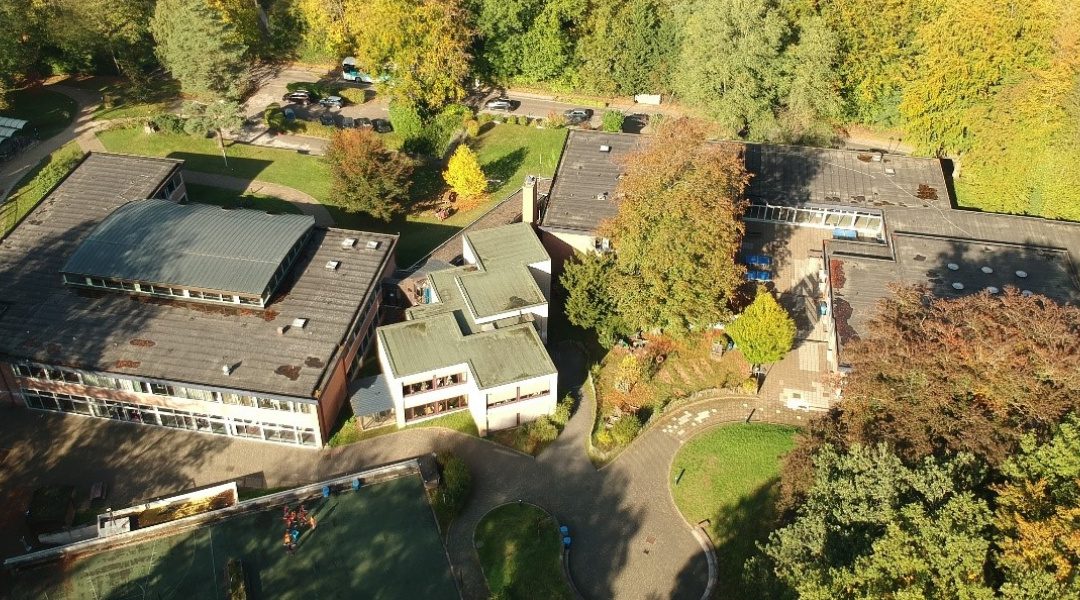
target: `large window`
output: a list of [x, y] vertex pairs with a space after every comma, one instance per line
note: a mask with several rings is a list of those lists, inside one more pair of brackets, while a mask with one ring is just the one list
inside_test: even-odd
[[453, 398], [437, 401], [405, 409], [405, 419], [407, 422], [412, 420], [436, 416], [440, 414], [463, 409], [467, 407], [467, 402], [465, 396], [458, 396]]
[[315, 446], [317, 437], [314, 428], [301, 428], [290, 425], [267, 423], [218, 416], [153, 406], [39, 390], [24, 389], [21, 393], [29, 408], [76, 414], [142, 424], [169, 427], [222, 435], [232, 435], [295, 445]]
[[430, 379], [410, 384], [403, 384], [402, 388], [403, 396], [407, 396], [462, 384], [466, 381], [466, 373], [460, 373], [441, 377], [433, 377]]

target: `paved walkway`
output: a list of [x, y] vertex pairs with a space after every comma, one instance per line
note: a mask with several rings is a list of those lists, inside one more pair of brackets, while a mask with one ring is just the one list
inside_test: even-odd
[[[0, 409], [0, 487], [9, 499], [7, 507], [22, 506], [32, 489], [45, 483], [69, 483], [85, 488], [95, 481], [106, 481], [110, 488], [110, 504], [114, 506], [245, 476], [271, 487], [300, 484], [429, 452], [449, 450], [463, 457], [474, 476], [474, 492], [466, 511], [449, 531], [448, 549], [466, 599], [489, 597], [472, 545], [473, 530], [484, 513], [496, 504], [521, 499], [545, 507], [572, 530], [571, 574], [586, 598], [672, 598], [697, 600], [706, 586], [707, 566], [701, 550], [671, 499], [668, 483], [670, 464], [681, 443], [693, 433], [724, 422], [747, 419], [797, 422], [806, 416], [755, 397], [707, 398], [670, 412], [609, 465], [597, 471], [586, 457], [585, 450], [596, 408], [587, 402], [577, 410], [560, 438], [535, 459], [484, 440], [441, 429], [407, 430], [340, 448], [310, 450], [181, 431], [17, 409]], [[19, 531], [18, 509], [0, 515], [0, 530]], [[0, 536], [0, 548], [6, 556], [20, 551], [17, 535]], [[687, 427], [672, 429], [685, 415], [709, 415]]]
[[333, 227], [335, 223], [328, 209], [311, 196], [294, 188], [273, 183], [230, 176], [193, 171], [185, 169], [183, 173], [185, 182], [233, 190], [240, 192], [251, 193], [272, 196], [292, 203], [303, 213], [314, 217], [318, 226]]
[[70, 97], [77, 103], [79, 112], [74, 120], [65, 129], [25, 150], [6, 162], [0, 164], [0, 200], [5, 199], [19, 180], [45, 157], [73, 139], [86, 135], [93, 137], [93, 129], [96, 123], [92, 120], [93, 110], [102, 102], [99, 92], [57, 84], [47, 85], [49, 90], [58, 92]]

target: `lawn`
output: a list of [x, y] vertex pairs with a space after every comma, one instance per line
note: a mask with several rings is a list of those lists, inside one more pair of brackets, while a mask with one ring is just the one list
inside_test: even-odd
[[73, 77], [64, 80], [62, 84], [99, 91], [102, 95], [105, 102], [94, 111], [93, 120], [104, 120], [140, 117], [150, 117], [168, 111], [172, 104], [179, 98], [180, 90], [178, 82], [164, 78], [155, 78], [138, 85], [120, 77]]
[[83, 157], [83, 152], [74, 140], [63, 146], [44, 158], [30, 171], [22, 179], [13, 190], [7, 201], [0, 208], [0, 237], [4, 236], [19, 223], [22, 218], [36, 207], [48, 192], [66, 176]]
[[317, 529], [304, 531], [294, 555], [287, 554], [282, 545], [282, 507], [278, 505], [190, 531], [21, 573], [7, 597], [19, 599], [88, 600], [95, 598], [126, 600], [140, 598], [224, 598], [224, 568], [229, 559], [241, 560], [248, 585], [248, 597], [284, 600], [379, 598], [426, 598], [451, 600], [459, 598], [421, 481], [418, 476], [408, 476], [333, 495], [325, 500], [319, 496], [304, 503], [318, 521]]
[[707, 530], [716, 547], [720, 572], [718, 597], [751, 597], [752, 590], [744, 589], [742, 577], [744, 562], [756, 552], [755, 543], [766, 539], [775, 519], [774, 504], [778, 483], [781, 457], [793, 448], [796, 429], [792, 427], [763, 424], [734, 424], [714, 428], [693, 438], [682, 447], [673, 462], [670, 481], [675, 502], [685, 519], [692, 524], [708, 520]]
[[228, 208], [243, 208], [254, 209], [272, 213], [293, 214], [303, 214], [295, 205], [290, 202], [271, 196], [243, 193], [233, 190], [195, 184], [187, 183], [186, 187], [189, 201], [198, 203], [211, 204]]
[[66, 128], [75, 117], [78, 111], [78, 104], [66, 95], [40, 87], [14, 90], [9, 96], [10, 102], [8, 109], [0, 111], [0, 116], [21, 119], [31, 121], [26, 130], [31, 132], [36, 128], [38, 138], [43, 140], [52, 136]]
[[478, 436], [479, 432], [469, 410], [462, 410], [443, 416], [406, 426], [400, 429], [394, 425], [387, 425], [373, 429], [361, 430], [356, 427], [356, 420], [347, 404], [339, 418], [338, 427], [332, 434], [328, 444], [331, 448], [393, 433], [407, 429], [438, 427], [448, 428], [472, 436]]
[[574, 598], [563, 575], [561, 564], [560, 536], [554, 519], [544, 511], [528, 504], [509, 504], [494, 509], [481, 520], [475, 532], [475, 541], [480, 562], [493, 597], [510, 598], [517, 600], [548, 600]]
[[147, 134], [140, 128], [117, 129], [99, 133], [98, 137], [109, 151], [154, 156], [166, 156], [183, 159], [190, 170], [261, 180], [288, 186], [306, 192], [328, 207], [337, 225], [344, 228], [402, 234], [397, 250], [398, 265], [409, 266], [477, 218], [520, 186], [527, 174], [552, 176], [567, 134], [566, 130], [547, 130], [522, 125], [493, 125], [472, 142], [487, 177], [498, 181], [488, 202], [472, 210], [456, 214], [443, 221], [434, 216], [432, 208], [444, 189], [441, 177], [443, 165], [436, 161], [424, 162], [414, 173], [412, 214], [385, 223], [361, 213], [350, 213], [332, 204], [329, 169], [320, 158], [291, 151], [240, 144], [227, 144], [229, 167], [225, 166], [215, 139], [161, 133]]
[[140, 128], [123, 128], [98, 133], [98, 138], [109, 151], [142, 155], [170, 157], [185, 160], [185, 168], [196, 171], [228, 175], [249, 180], [257, 179], [287, 186], [306, 192], [321, 202], [326, 203], [329, 196], [329, 171], [319, 158], [292, 151], [226, 142], [228, 161], [228, 167], [224, 162], [216, 139], [176, 134], [161, 133], [147, 134]]

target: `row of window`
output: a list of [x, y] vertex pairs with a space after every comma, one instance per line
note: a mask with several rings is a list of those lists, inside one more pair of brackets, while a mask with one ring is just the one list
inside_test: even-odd
[[467, 400], [465, 396], [458, 396], [453, 398], [445, 399], [409, 408], [405, 408], [404, 413], [406, 422], [422, 418], [435, 416], [440, 414], [462, 409], [467, 408]]
[[314, 411], [313, 403], [293, 402], [227, 392], [220, 392], [168, 384], [156, 383], [82, 372], [69, 369], [32, 364], [14, 364], [13, 368], [17, 376], [38, 380], [80, 384], [86, 386], [194, 400], [310, 414]]
[[248, 306], [263, 306], [262, 298], [255, 296], [246, 296], [196, 291], [183, 288], [173, 287], [123, 280], [80, 276], [80, 275], [63, 274], [63, 280], [65, 284], [109, 289], [156, 296], [209, 301], [220, 303], [233, 304]]
[[454, 374], [442, 377], [433, 377], [432, 379], [414, 383], [402, 385], [402, 392], [403, 396], [408, 396], [421, 393], [462, 384], [466, 382], [466, 373], [463, 372], [458, 374]]
[[549, 389], [538, 390], [526, 393], [522, 393], [519, 387], [519, 392], [511, 396], [500, 399], [493, 400], [492, 394], [488, 396], [488, 408], [494, 408], [505, 405], [545, 396], [551, 393]]
[[162, 426], [216, 434], [243, 437], [297, 445], [317, 446], [317, 437], [314, 429], [244, 420], [153, 406], [24, 388], [22, 394], [29, 408], [75, 414], [142, 424]]

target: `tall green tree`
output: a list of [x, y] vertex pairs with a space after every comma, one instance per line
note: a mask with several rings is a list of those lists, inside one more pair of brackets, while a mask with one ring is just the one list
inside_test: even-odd
[[629, 333], [618, 313], [617, 303], [610, 287], [615, 266], [614, 255], [610, 253], [591, 253], [577, 253], [573, 259], [565, 264], [564, 271], [559, 280], [566, 293], [564, 312], [569, 322], [576, 326], [596, 331], [601, 344], [606, 347], [611, 347], [619, 336]]
[[8, 93], [22, 80], [37, 59], [41, 44], [38, 17], [30, 0], [11, 0], [0, 3], [0, 110], [7, 106]]
[[597, 93], [631, 95], [645, 93], [665, 93], [670, 91], [671, 64], [675, 56], [677, 26], [669, 5], [659, 0], [599, 0], [591, 9], [585, 31], [576, 47], [579, 76], [582, 87]]
[[795, 322], [784, 308], [773, 297], [765, 288], [759, 288], [756, 298], [725, 330], [733, 339], [745, 358], [752, 364], [768, 364], [778, 362], [790, 351], [793, 345], [796, 332]]
[[839, 58], [839, 43], [836, 35], [819, 16], [809, 16], [798, 23], [798, 42], [787, 52], [788, 73], [783, 94], [784, 107], [781, 114], [783, 134], [787, 141], [829, 143], [833, 136], [832, 127], [843, 119], [843, 99], [840, 93], [841, 81], [836, 69]]
[[461, 100], [465, 94], [464, 84], [471, 67], [470, 51], [473, 34], [459, 0], [370, 0], [359, 10], [346, 12], [345, 18], [354, 34], [353, 51], [361, 66], [371, 74], [386, 74], [391, 79], [377, 86], [395, 100], [411, 103], [426, 111], [435, 111], [450, 102]]
[[772, 573], [801, 598], [933, 598], [943, 600], [970, 600], [995, 598], [987, 570], [992, 548], [992, 514], [987, 502], [975, 494], [985, 476], [973, 457], [962, 453], [946, 463], [928, 459], [908, 467], [885, 446], [857, 446], [842, 454], [827, 445], [816, 455], [814, 482], [793, 523], [773, 532], [763, 550]]
[[533, 21], [523, 40], [526, 51], [523, 57], [521, 72], [521, 78], [531, 82], [560, 81], [565, 83], [574, 70], [574, 50], [580, 33], [577, 27], [584, 21], [588, 4], [575, 0], [547, 0], [545, 6]]
[[162, 63], [180, 83], [184, 92], [192, 95], [206, 97], [218, 96], [234, 100], [238, 99], [246, 87], [246, 50], [232, 26], [225, 22], [221, 15], [207, 4], [205, 0], [158, 0], [150, 26], [156, 44], [156, 52]]
[[147, 63], [152, 53], [148, 23], [153, 11], [153, 3], [149, 0], [57, 0], [48, 6], [49, 21], [66, 23], [64, 27], [49, 28], [49, 36], [51, 41], [69, 53], [91, 55], [106, 54], [119, 74], [127, 74], [136, 72]]
[[195, 102], [187, 102], [184, 107], [184, 113], [186, 118], [184, 127], [188, 133], [205, 135], [211, 133], [216, 135], [225, 165], [228, 166], [224, 136], [224, 132], [238, 129], [242, 126], [244, 117], [242, 108], [236, 101], [220, 100], [204, 104]]
[[413, 162], [402, 154], [389, 150], [378, 135], [366, 130], [343, 130], [334, 134], [328, 147], [325, 158], [330, 167], [332, 178], [331, 191], [336, 203], [349, 212], [364, 212], [377, 219], [388, 221], [396, 214], [402, 212], [409, 198]]
[[675, 336], [708, 327], [730, 315], [729, 301], [742, 280], [742, 271], [735, 259], [745, 226], [740, 218], [746, 204], [744, 193], [748, 178], [741, 158], [735, 147], [707, 142], [708, 126], [684, 118], [666, 123], [648, 145], [627, 157], [624, 175], [617, 188], [618, 212], [614, 220], [603, 228], [603, 235], [612, 240], [616, 253], [616, 265], [611, 287], [616, 298], [619, 314], [629, 327], [648, 331], [660, 328]]
[[474, 10], [477, 30], [477, 68], [484, 77], [496, 83], [507, 83], [520, 74], [522, 70], [527, 49], [525, 35], [530, 29], [536, 17], [544, 7], [545, 0], [477, 0]]
[[481, 168], [475, 152], [464, 143], [459, 145], [447, 163], [447, 168], [443, 173], [443, 177], [446, 182], [458, 196], [457, 204], [460, 211], [468, 210], [480, 204], [487, 196], [487, 180]]
[[784, 68], [781, 57], [790, 28], [784, 17], [769, 0], [698, 0], [692, 4], [681, 38], [683, 40], [675, 80], [676, 92], [689, 102], [702, 107], [719, 122], [727, 136], [746, 135], [752, 139], [765, 140], [777, 138], [779, 133], [774, 111], [779, 106], [784, 79]]

